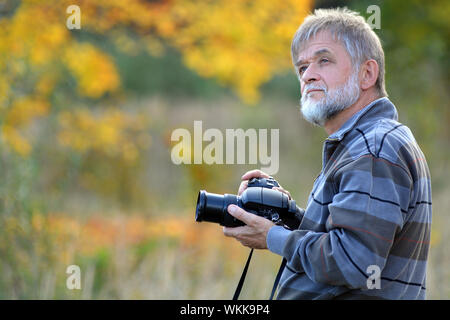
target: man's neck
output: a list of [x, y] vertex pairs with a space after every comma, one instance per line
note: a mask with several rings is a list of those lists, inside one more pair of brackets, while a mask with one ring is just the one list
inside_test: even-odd
[[355, 114], [366, 106], [373, 101], [381, 97], [377, 94], [373, 93], [362, 94], [358, 100], [352, 105], [339, 113], [325, 123], [324, 128], [326, 132], [329, 136], [341, 128], [343, 124]]

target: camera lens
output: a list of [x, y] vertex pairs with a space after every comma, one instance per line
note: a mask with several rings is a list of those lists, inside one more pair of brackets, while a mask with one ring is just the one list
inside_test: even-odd
[[197, 203], [196, 208], [196, 214], [195, 219], [198, 223], [199, 222], [203, 221], [204, 210], [206, 202], [206, 191], [202, 190], [201, 190], [198, 195]]
[[196, 212], [196, 222], [206, 221], [210, 222], [221, 223], [223, 219], [224, 196], [219, 194], [209, 193], [204, 190], [201, 190], [198, 196]]
[[223, 195], [211, 193], [206, 192], [205, 190], [201, 190], [198, 195], [195, 220], [198, 222], [202, 222], [203, 221], [217, 223], [224, 226], [234, 226], [243, 225], [242, 222], [237, 220], [228, 213], [227, 210], [228, 205], [233, 204], [239, 205], [239, 201], [237, 196], [228, 194]]

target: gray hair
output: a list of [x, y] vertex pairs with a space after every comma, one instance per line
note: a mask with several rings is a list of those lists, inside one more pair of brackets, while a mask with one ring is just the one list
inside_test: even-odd
[[[384, 59], [384, 52], [379, 38], [362, 16], [358, 13], [345, 8], [338, 8], [334, 9], [316, 9], [313, 14], [308, 15], [302, 24], [295, 33], [291, 46], [291, 53], [294, 65], [298, 58], [298, 54], [304, 47], [308, 41], [312, 38], [320, 31], [328, 31], [339, 41], [343, 44], [351, 58], [353, 64], [358, 68], [365, 61], [372, 59], [377, 62], [379, 69], [378, 77], [375, 86], [381, 96], [387, 96], [384, 79], [385, 68]], [[298, 76], [298, 69], [296, 71]]]

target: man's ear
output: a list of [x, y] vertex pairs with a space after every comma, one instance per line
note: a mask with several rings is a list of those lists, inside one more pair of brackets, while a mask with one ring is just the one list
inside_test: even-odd
[[373, 86], [375, 86], [379, 73], [379, 68], [377, 63], [375, 60], [371, 59], [364, 62], [361, 67], [361, 89], [364, 90], [370, 89]]

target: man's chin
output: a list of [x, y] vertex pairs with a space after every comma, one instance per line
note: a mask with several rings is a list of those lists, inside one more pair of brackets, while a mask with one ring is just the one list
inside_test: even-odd
[[305, 120], [315, 125], [319, 126], [324, 127], [325, 123], [338, 115], [342, 111], [349, 107], [337, 106], [329, 106], [324, 105], [324, 103], [322, 99], [316, 102], [309, 99], [305, 103], [301, 103], [301, 112]]
[[326, 118], [323, 113], [324, 112], [318, 112], [318, 108], [320, 108], [320, 105], [316, 104], [312, 104], [308, 103], [309, 104], [302, 104], [301, 107], [301, 112], [305, 120], [315, 125], [324, 127], [322, 126], [325, 124]]

